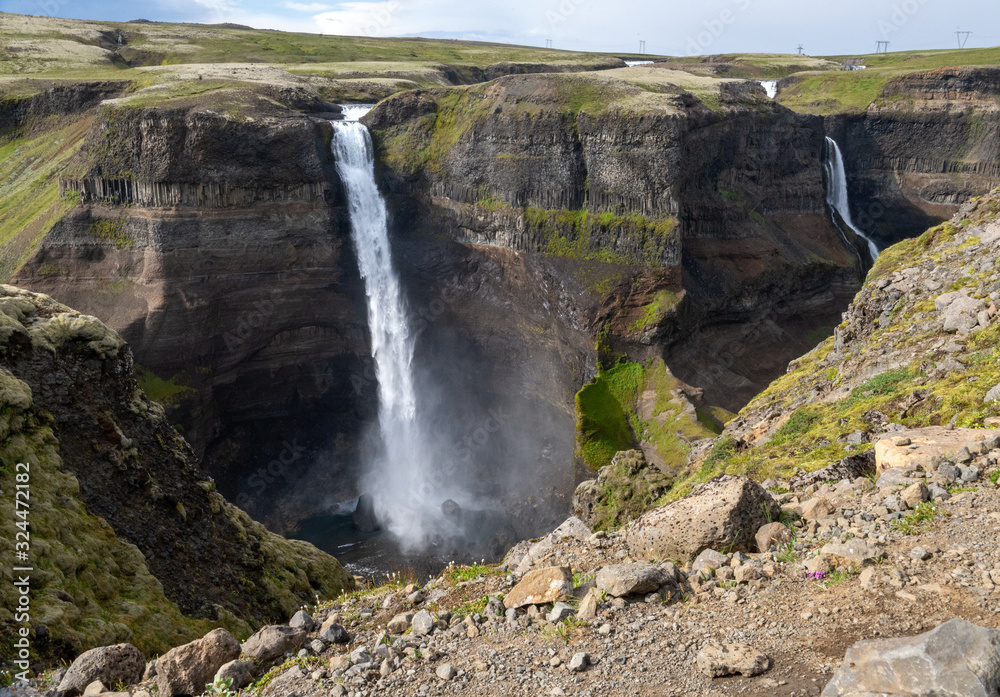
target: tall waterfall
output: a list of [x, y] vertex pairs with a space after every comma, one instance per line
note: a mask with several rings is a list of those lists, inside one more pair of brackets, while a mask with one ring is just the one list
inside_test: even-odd
[[874, 242], [860, 229], [853, 223], [850, 211], [849, 204], [845, 169], [841, 152], [836, 142], [831, 137], [826, 137], [827, 149], [828, 153], [824, 163], [824, 167], [827, 177], [827, 190], [826, 201], [836, 211], [855, 234], [867, 242], [870, 254], [873, 261], [878, 257], [879, 251]]
[[387, 228], [387, 209], [375, 182], [373, 148], [368, 129], [356, 120], [366, 112], [362, 109], [352, 109], [345, 112], [348, 120], [331, 122], [334, 130], [331, 148], [336, 159], [336, 167], [347, 193], [353, 239], [367, 296], [367, 311], [378, 387], [380, 432], [384, 449], [376, 459], [361, 485], [373, 496], [376, 515], [393, 532], [410, 544], [417, 545], [430, 531], [423, 529], [430, 521], [419, 499], [414, 496], [424, 478], [429, 475], [427, 448], [417, 423], [417, 403], [413, 372], [414, 341], [397, 274], [393, 266]]

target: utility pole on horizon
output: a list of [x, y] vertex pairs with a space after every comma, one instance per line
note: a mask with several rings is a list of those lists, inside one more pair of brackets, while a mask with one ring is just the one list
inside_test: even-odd
[[551, 49], [553, 46], [553, 40], [551, 39], [546, 39], [546, 48]]
[[877, 41], [876, 54], [882, 53], [887, 54], [890, 41], [885, 40]]
[[964, 48], [968, 39], [972, 32], [968, 31], [957, 30], [955, 33], [958, 43], [958, 48], [960, 49]]
[[639, 43], [640, 48], [639, 53], [643, 55], [645, 54], [645, 47], [646, 41], [644, 40], [640, 40]]
[[798, 54], [799, 55], [803, 55], [803, 52], [804, 48], [802, 44], [799, 44], [797, 48]]

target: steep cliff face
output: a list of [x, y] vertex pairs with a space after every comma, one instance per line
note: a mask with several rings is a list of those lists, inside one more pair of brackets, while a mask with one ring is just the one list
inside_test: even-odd
[[[446, 230], [455, 241], [494, 246], [561, 259], [565, 274], [585, 289], [575, 303], [576, 321], [595, 336], [603, 329], [608, 355], [627, 353], [635, 358], [667, 357], [680, 378], [705, 387], [712, 402], [737, 408], [799, 351], [809, 348], [804, 334], [832, 324], [859, 282], [853, 256], [825, 215], [821, 162], [823, 135], [821, 119], [794, 114], [772, 103], [750, 83], [707, 80], [696, 85], [701, 97], [674, 85], [675, 73], [632, 70], [592, 76], [516, 76], [463, 90], [412, 92], [383, 101], [366, 119], [375, 134], [384, 163], [383, 179], [398, 201], [416, 199], [422, 206], [423, 232]], [[666, 292], [684, 299], [670, 307], [656, 305], [657, 295]]]
[[[76, 160], [71, 163], [61, 183], [64, 192], [77, 192], [81, 203], [53, 228], [17, 276], [17, 282], [53, 295], [105, 320], [133, 345], [144, 384], [162, 401], [225, 491], [258, 513], [266, 509], [260, 486], [249, 481], [250, 475], [278, 458], [296, 461], [280, 480], [281, 486], [304, 474], [305, 451], [337, 432], [355, 434], [370, 405], [353, 388], [350, 377], [363, 373], [362, 357], [368, 354], [362, 287], [356, 271], [328, 145], [330, 123], [279, 107], [259, 95], [234, 101], [147, 109], [110, 103], [103, 106]], [[327, 467], [334, 472], [349, 458], [341, 451]]]
[[872, 450], [872, 444], [894, 430], [929, 426], [994, 427], [1000, 422], [1000, 352], [996, 346], [1000, 332], [997, 310], [1000, 294], [997, 271], [1000, 248], [1000, 189], [962, 205], [951, 220], [884, 250], [833, 336], [789, 366], [787, 373], [754, 399], [728, 426], [702, 471], [709, 478], [726, 459], [728, 471], [753, 472], [760, 476], [789, 476], [795, 469], [814, 470], [846, 456]]
[[985, 194], [1000, 183], [1000, 67], [956, 67], [910, 73], [890, 81], [864, 114], [829, 118], [829, 129], [843, 150], [855, 222], [871, 231], [881, 246], [918, 234], [927, 227], [947, 219], [970, 197]]
[[[24, 565], [32, 567], [32, 625], [39, 658], [67, 657], [92, 645], [131, 641], [150, 653], [163, 651], [182, 637], [190, 637], [214, 622], [242, 631], [249, 620], [284, 618], [318, 593], [332, 598], [354, 582], [335, 560], [306, 543], [285, 540], [267, 531], [222, 497], [199, 467], [190, 446], [169, 426], [160, 405], [149, 401], [134, 379], [131, 350], [121, 338], [95, 318], [81, 314], [44, 296], [0, 285], [0, 382], [3, 490], [13, 492], [16, 482], [29, 484], [30, 553]], [[11, 568], [6, 565], [1, 616], [5, 652], [16, 628]], [[4, 497], [3, 552], [14, 558], [14, 496]]]
[[[244, 95], [235, 101], [136, 108], [115, 101], [103, 105], [78, 156], [61, 181], [63, 192], [81, 201], [45, 238], [17, 281], [48, 292], [107, 321], [134, 345], [140, 382], [167, 408], [225, 494], [273, 529], [293, 534], [302, 520], [358, 496], [358, 468], [369, 446], [365, 438], [375, 421], [377, 381], [371, 365], [363, 286], [357, 271], [342, 190], [330, 152], [330, 123]], [[592, 368], [593, 341], [568, 310], [579, 291], [543, 260], [527, 261], [501, 250], [400, 237], [395, 251], [417, 328], [421, 388], [440, 415], [441, 442], [452, 444], [447, 456], [459, 459], [478, 499], [505, 503], [527, 536], [548, 528], [566, 509], [574, 482], [572, 394]]]

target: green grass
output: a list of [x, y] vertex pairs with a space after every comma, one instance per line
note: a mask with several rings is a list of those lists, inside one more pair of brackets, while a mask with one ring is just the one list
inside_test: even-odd
[[822, 581], [822, 586], [828, 589], [840, 584], [861, 572], [859, 570], [852, 568], [839, 568], [824, 577]]
[[123, 32], [127, 45], [119, 52], [125, 59], [154, 66], [199, 63], [266, 63], [302, 67], [314, 63], [434, 63], [482, 68], [504, 62], [550, 64], [553, 68], [574, 67], [588, 70], [617, 64], [617, 55], [558, 50], [515, 45], [414, 38], [374, 38], [324, 35], [229, 27], [217, 25], [165, 23], [144, 24], [23, 17], [0, 12], [0, 29], [12, 39], [64, 39], [81, 54], [76, 56], [62, 55], [53, 50], [11, 53], [9, 71], [49, 74], [77, 70], [130, 72], [124, 61], [109, 62], [89, 38], [82, 38], [81, 33], [87, 31]]
[[326, 663], [320, 656], [309, 656], [304, 658], [291, 658], [272, 668], [248, 688], [252, 693], [261, 694], [266, 690], [273, 680], [293, 667], [298, 666], [305, 668], [307, 673], [311, 669], [324, 667]]
[[670, 291], [659, 291], [653, 301], [642, 307], [642, 314], [636, 321], [631, 328], [634, 331], [641, 331], [660, 322], [669, 312], [676, 308], [679, 301], [679, 295]]
[[635, 398], [645, 377], [645, 370], [641, 364], [622, 361], [608, 370], [601, 370], [593, 382], [583, 387], [577, 394], [575, 400], [577, 417], [578, 444], [583, 461], [594, 470], [610, 464], [612, 458], [618, 451], [631, 449], [635, 444], [635, 438], [626, 412], [627, 408], [634, 413]]
[[[823, 114], [863, 112], [872, 103], [879, 99], [883, 89], [894, 79], [911, 72], [954, 66], [1000, 65], [1000, 47], [999, 48], [940, 50], [879, 54], [856, 57], [869, 68], [860, 71], [804, 72], [796, 75], [794, 84], [783, 88], [778, 98], [782, 104], [796, 111]], [[841, 56], [836, 58], [842, 60], [848, 57]]]
[[443, 577], [449, 580], [452, 585], [482, 577], [500, 575], [503, 573], [497, 567], [489, 565], [475, 564], [471, 565], [452, 565], [446, 568], [442, 573]]
[[51, 229], [78, 201], [78, 197], [60, 198], [58, 194], [58, 178], [69, 160], [81, 146], [89, 120], [67, 120], [50, 129], [43, 128], [31, 135], [16, 134], [6, 141], [0, 139], [0, 280], [8, 282], [34, 252], [40, 242]]
[[468, 601], [464, 603], [456, 609], [455, 613], [462, 617], [467, 617], [471, 615], [483, 613], [489, 601], [489, 596], [483, 595], [485, 596]]
[[798, 556], [794, 548], [795, 538], [782, 547], [775, 554], [775, 559], [780, 562], [787, 563], [791, 563], [795, 562]]
[[919, 504], [912, 510], [903, 516], [892, 521], [890, 527], [906, 535], [916, 535], [925, 531], [931, 527], [935, 518], [940, 511], [937, 505], [932, 501], [927, 501]]
[[181, 400], [195, 392], [194, 388], [175, 383], [176, 378], [164, 380], [145, 367], [135, 364], [134, 369], [135, 377], [139, 386], [150, 400], [158, 402], [166, 406], [176, 406]]

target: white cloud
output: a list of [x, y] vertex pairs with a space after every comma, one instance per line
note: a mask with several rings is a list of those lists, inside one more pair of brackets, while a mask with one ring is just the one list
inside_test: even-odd
[[327, 11], [333, 9], [333, 6], [325, 4], [313, 2], [309, 4], [291, 1], [282, 3], [283, 7], [305, 13], [315, 13]]
[[400, 33], [391, 26], [397, 21], [404, 6], [397, 0], [389, 0], [377, 2], [346, 2], [338, 4], [339, 9], [314, 15], [313, 19], [323, 33], [341, 35], [383, 36]]

